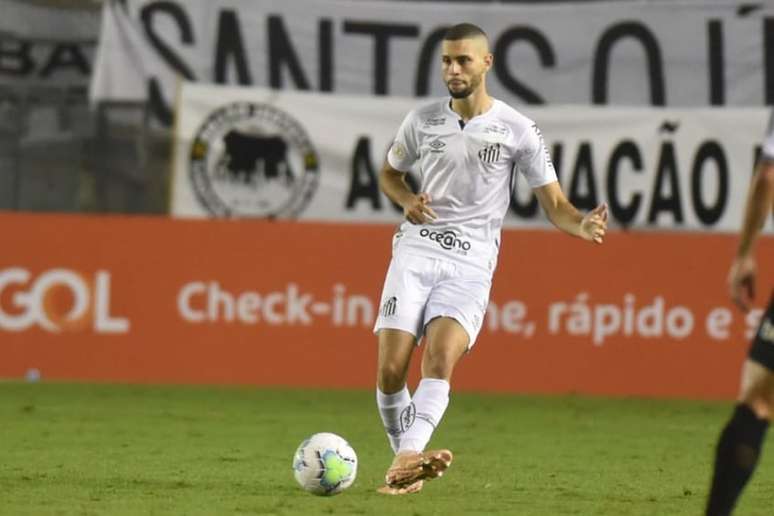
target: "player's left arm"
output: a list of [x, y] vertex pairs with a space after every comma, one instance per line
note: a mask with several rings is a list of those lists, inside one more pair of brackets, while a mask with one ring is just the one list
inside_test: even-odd
[[554, 181], [545, 185], [538, 187], [533, 190], [540, 204], [551, 222], [558, 228], [569, 234], [600, 244], [603, 242], [607, 227], [608, 214], [606, 202], [601, 204], [591, 211], [584, 215], [575, 208], [564, 195], [558, 182]]

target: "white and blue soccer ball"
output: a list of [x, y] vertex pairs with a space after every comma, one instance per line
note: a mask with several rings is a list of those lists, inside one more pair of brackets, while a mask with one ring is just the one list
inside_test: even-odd
[[293, 463], [294, 477], [302, 488], [316, 495], [327, 496], [338, 494], [352, 485], [356, 477], [358, 460], [354, 450], [345, 439], [333, 433], [315, 433], [301, 443], [295, 453]]

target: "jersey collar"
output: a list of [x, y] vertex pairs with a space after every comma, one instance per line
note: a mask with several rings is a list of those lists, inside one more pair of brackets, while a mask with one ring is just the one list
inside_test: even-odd
[[[477, 120], [486, 118], [494, 114], [496, 109], [499, 105], [499, 100], [492, 98], [493, 101], [492, 104], [488, 110], [482, 113], [471, 118], [471, 119], [464, 123], [464, 125], [468, 125], [472, 123]], [[452, 98], [448, 97], [444, 104], [445, 111], [452, 116], [460, 123], [462, 119], [459, 114], [454, 111], [451, 106], [452, 102]]]

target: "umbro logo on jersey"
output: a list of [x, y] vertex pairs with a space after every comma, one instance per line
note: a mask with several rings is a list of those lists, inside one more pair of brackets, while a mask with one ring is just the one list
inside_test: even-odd
[[397, 299], [394, 295], [385, 301], [381, 309], [381, 313], [383, 317], [390, 317], [395, 315], [397, 304]]
[[446, 145], [446, 143], [440, 140], [435, 140], [431, 142], [430, 141], [429, 145], [431, 148], [431, 152], [442, 152], [442, 150]]
[[486, 146], [479, 151], [478, 155], [481, 160], [486, 163], [493, 163], [499, 160], [501, 153], [501, 146], [499, 143], [495, 143]]

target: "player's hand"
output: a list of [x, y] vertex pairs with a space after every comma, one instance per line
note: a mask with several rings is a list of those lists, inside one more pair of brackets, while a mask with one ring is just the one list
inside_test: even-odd
[[431, 222], [437, 219], [437, 215], [429, 206], [431, 199], [428, 193], [420, 193], [411, 197], [408, 202], [404, 203], [404, 215], [407, 220], [413, 224], [422, 224]]
[[587, 241], [592, 241], [598, 244], [602, 244], [607, 229], [608, 213], [608, 208], [606, 203], [602, 203], [594, 209], [586, 214], [583, 218], [580, 225], [580, 236]]
[[750, 308], [755, 295], [755, 284], [756, 266], [754, 258], [747, 256], [742, 257], [737, 257], [732, 264], [728, 276], [729, 293], [732, 300], [743, 312], [748, 312]]

